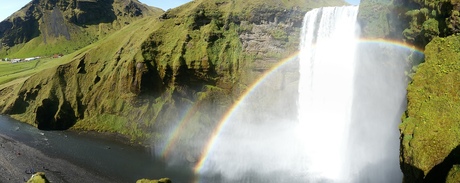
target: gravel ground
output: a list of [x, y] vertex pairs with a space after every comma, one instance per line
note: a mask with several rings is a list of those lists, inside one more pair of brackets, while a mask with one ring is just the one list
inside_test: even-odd
[[38, 150], [28, 146], [6, 136], [0, 135], [0, 183], [17, 183], [26, 182], [34, 172], [44, 172], [48, 180], [53, 183], [90, 183], [95, 182], [99, 183], [110, 182], [120, 182], [109, 178], [97, 175], [71, 163], [64, 160], [49, 157]]

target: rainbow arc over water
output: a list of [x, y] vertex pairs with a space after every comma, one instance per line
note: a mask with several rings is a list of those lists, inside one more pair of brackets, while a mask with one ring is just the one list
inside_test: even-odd
[[[228, 110], [222, 117], [213, 131], [211, 136], [203, 149], [200, 157], [194, 168], [195, 173], [200, 174], [203, 168], [206, 164], [207, 158], [213, 150], [213, 146], [217, 143], [220, 134], [225, 127], [228, 122], [229, 124], [231, 118], [234, 113], [239, 107], [253, 91], [257, 89], [260, 84], [264, 82], [267, 77], [281, 68], [288, 63], [298, 60], [299, 51], [295, 53], [286, 58], [281, 60], [270, 69], [265, 72], [252, 84], [246, 89], [238, 99]], [[423, 55], [423, 50], [411, 45], [399, 41], [382, 39], [360, 39], [357, 45], [377, 45], [388, 46], [400, 49], [408, 50]], [[177, 129], [178, 130], [182, 129], [179, 126]], [[179, 132], [174, 132], [175, 134]]]

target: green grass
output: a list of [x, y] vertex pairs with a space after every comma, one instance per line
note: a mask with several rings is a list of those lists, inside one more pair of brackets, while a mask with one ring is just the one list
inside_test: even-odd
[[17, 73], [22, 72], [23, 72], [34, 69], [40, 64], [41, 60], [33, 60], [35, 61], [25, 62], [16, 63], [6, 62], [0, 62], [0, 77], [1, 77]]
[[44, 71], [44, 70], [54, 68], [60, 65], [68, 63], [77, 55], [81, 52], [88, 49], [93, 46], [88, 47], [83, 49], [78, 52], [75, 52], [71, 54], [64, 56], [60, 58], [44, 58], [37, 60], [29, 62], [14, 63], [14, 64], [6, 62], [0, 62], [0, 89], [2, 89], [2, 85], [15, 80], [24, 78]]
[[[57, 66], [69, 63], [81, 55], [86, 54], [88, 50], [93, 50], [93, 52], [89, 53], [89, 59], [96, 61], [99, 60], [106, 60], [112, 57], [113, 52], [109, 51], [118, 49], [124, 46], [119, 44], [120, 40], [120, 37], [128, 39], [133, 39], [133, 37], [146, 36], [145, 33], [141, 34], [136, 34], [139, 28], [138, 26], [129, 26], [120, 30], [120, 31], [100, 40], [93, 44], [87, 46], [77, 51], [71, 53], [60, 58], [42, 58], [42, 59], [30, 62], [24, 62], [12, 64], [7, 62], [0, 62], [0, 90], [2, 84], [33, 75], [41, 72], [47, 69], [55, 68]], [[143, 24], [152, 26], [152, 22], [147, 18], [137, 21], [137, 25], [141, 25]], [[39, 45], [37, 45], [38, 50], [32, 51], [33, 55], [44, 55]], [[131, 57], [138, 52], [133, 50], [130, 55], [126, 55], [124, 56]], [[17, 58], [25, 58], [26, 55], [21, 55], [21, 51], [14, 55], [19, 55], [23, 56]], [[99, 49], [95, 52], [94, 49]], [[32, 56], [31, 54], [26, 56]], [[125, 36], [130, 35], [132, 36]]]
[[[128, 3], [138, 3], [128, 0], [120, 0], [110, 4], [110, 2], [99, 2], [94, 8], [107, 6], [111, 7], [116, 17], [112, 17], [104, 14], [102, 15], [97, 12], [87, 12], [96, 15], [92, 23], [85, 25], [78, 25], [74, 23], [77, 15], [82, 12], [80, 9], [72, 9], [61, 3], [55, 5], [51, 5], [42, 1], [36, 1], [29, 3], [27, 8], [22, 9], [13, 14], [7, 21], [11, 22], [15, 21], [15, 27], [13, 31], [7, 32], [5, 36], [15, 36], [10, 34], [16, 34], [19, 36], [24, 33], [24, 29], [31, 30], [35, 29], [39, 30], [36, 37], [28, 38], [23, 40], [17, 39], [14, 46], [8, 47], [0, 48], [0, 58], [22, 58], [40, 56], [50, 56], [54, 54], [69, 54], [106, 37], [125, 27], [127, 23], [131, 23], [148, 16], [156, 17], [162, 14], [164, 11], [157, 8], [139, 5], [142, 10], [142, 15], [133, 15], [131, 11], [126, 9]], [[70, 35], [70, 40], [63, 36], [56, 36], [54, 32], [56, 28], [53, 24], [51, 13], [48, 9], [42, 9], [46, 6], [55, 6], [61, 10], [63, 22], [66, 28], [66, 32]], [[23, 26], [20, 20], [36, 20], [36, 23], [29, 23]], [[110, 19], [115, 18], [112, 22], [98, 21]]]

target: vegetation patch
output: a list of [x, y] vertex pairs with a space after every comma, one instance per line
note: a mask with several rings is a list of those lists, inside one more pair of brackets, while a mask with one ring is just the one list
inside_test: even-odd
[[408, 86], [408, 108], [400, 126], [402, 141], [402, 163], [410, 165], [421, 170], [426, 175], [437, 165], [443, 161], [456, 147], [460, 145], [460, 113], [460, 96], [459, 92], [460, 80], [460, 44], [460, 37], [456, 36], [451, 36], [444, 38], [434, 38], [425, 48], [426, 61], [419, 66], [411, 84]]
[[[269, 69], [279, 61], [297, 51], [300, 28], [304, 13], [311, 8], [328, 5], [344, 5], [341, 0], [327, 2], [288, 0], [251, 1], [231, 0], [199, 0], [190, 2], [180, 7], [169, 10], [159, 17], [152, 16], [134, 21], [126, 19], [129, 25], [121, 26], [106, 22], [96, 25], [92, 21], [74, 20], [89, 34], [88, 38], [68, 47], [69, 54], [57, 59], [43, 59], [34, 66], [25, 64], [14, 69], [18, 71], [0, 77], [0, 107], [3, 113], [10, 114], [15, 118], [37, 126], [56, 127], [45, 122], [44, 118], [57, 122], [62, 122], [66, 119], [72, 119], [70, 129], [120, 133], [137, 142], [144, 140], [157, 141], [165, 138], [165, 131], [175, 127], [182, 118], [188, 120], [184, 138], [191, 141], [195, 137], [204, 137], [244, 90], [265, 71]], [[31, 48], [43, 46], [39, 37], [16, 47], [10, 47], [8, 55], [23, 56], [30, 54], [49, 54], [60, 50], [48, 45], [47, 50]], [[85, 11], [80, 9], [76, 13], [83, 19]], [[88, 42], [95, 42], [74, 52], [79, 46], [84, 45]], [[74, 28], [69, 28], [70, 37], [74, 36]], [[61, 36], [63, 40], [57, 40], [65, 46], [66, 38]], [[109, 29], [113, 31], [104, 33], [99, 31]]]

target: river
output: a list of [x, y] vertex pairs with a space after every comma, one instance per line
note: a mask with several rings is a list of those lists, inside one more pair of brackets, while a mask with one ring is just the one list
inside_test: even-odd
[[191, 182], [194, 178], [193, 171], [186, 166], [174, 167], [170, 166], [153, 156], [149, 148], [122, 143], [109, 136], [103, 135], [97, 135], [90, 133], [81, 133], [70, 131], [42, 131], [28, 124], [20, 122], [9, 117], [0, 115], [0, 133], [36, 149], [53, 158], [61, 158], [97, 174], [104, 177], [111, 177], [124, 182], [136, 182], [136, 180], [143, 178], [156, 179], [168, 177], [174, 182]]

